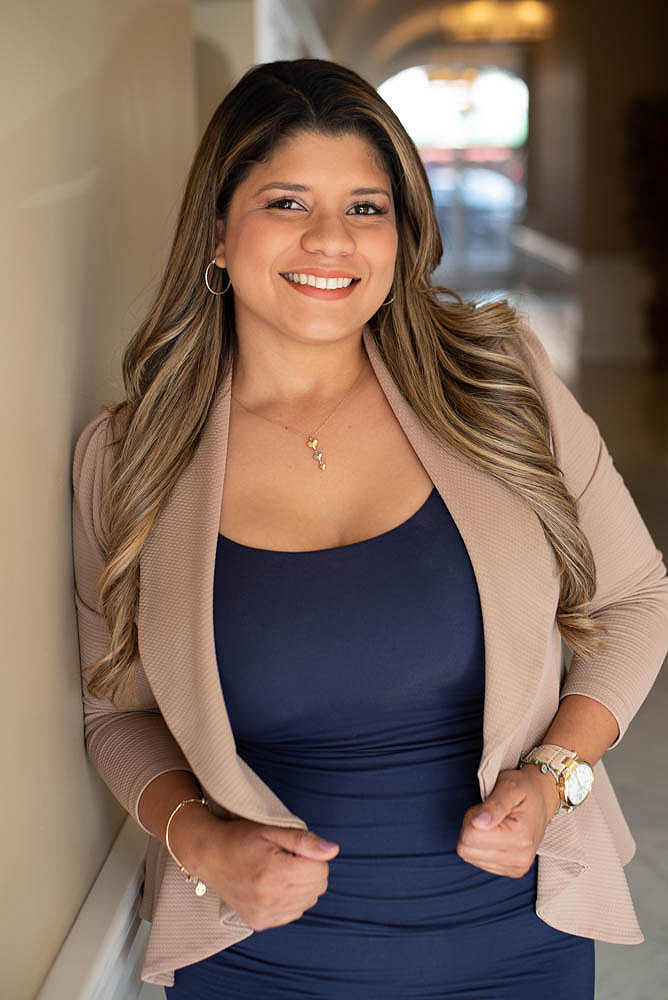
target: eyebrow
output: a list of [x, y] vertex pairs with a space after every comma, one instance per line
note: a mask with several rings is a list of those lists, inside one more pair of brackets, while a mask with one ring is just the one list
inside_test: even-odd
[[[301, 192], [306, 192], [310, 190], [306, 185], [283, 182], [272, 182], [261, 187], [254, 193], [253, 197], [257, 196], [263, 192], [270, 189], [277, 189]], [[350, 194], [355, 195], [360, 195], [383, 194], [391, 199], [391, 195], [389, 191], [383, 188], [358, 188], [351, 191]]]

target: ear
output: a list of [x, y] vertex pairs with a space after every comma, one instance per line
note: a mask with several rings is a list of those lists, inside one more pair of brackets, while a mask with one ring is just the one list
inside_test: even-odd
[[216, 238], [216, 249], [215, 253], [216, 265], [221, 268], [225, 268], [224, 239], [224, 230], [225, 228], [223, 219], [217, 212], [215, 226]]

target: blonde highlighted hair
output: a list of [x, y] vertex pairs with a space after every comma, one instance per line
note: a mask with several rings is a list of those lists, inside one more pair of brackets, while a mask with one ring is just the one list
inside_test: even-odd
[[246, 73], [218, 106], [199, 144], [188, 177], [170, 255], [152, 306], [126, 348], [122, 364], [126, 399], [110, 408], [114, 462], [104, 498], [105, 566], [97, 585], [110, 636], [109, 648], [89, 669], [88, 688], [93, 695], [113, 698], [130, 690], [138, 653], [136, 623], [141, 549], [154, 521], [195, 449], [216, 391], [234, 364], [237, 350], [233, 294], [211, 296], [202, 279], [207, 264], [216, 254], [216, 217], [224, 219], [234, 190], [256, 163], [267, 160], [282, 139], [304, 132], [358, 136], [370, 142], [391, 182], [398, 230], [398, 249], [392, 292], [394, 300], [368, 319], [369, 328], [400, 391], [427, 427], [490, 475], [495, 476], [525, 500], [541, 522], [561, 569], [557, 622], [564, 641], [576, 653], [590, 657], [600, 642], [601, 622], [589, 617], [588, 608], [596, 588], [595, 564], [589, 544], [579, 526], [576, 505], [551, 450], [549, 420], [543, 401], [522, 364], [505, 351], [505, 343], [518, 335], [521, 317], [506, 300], [478, 305], [464, 301], [455, 291], [430, 283], [443, 251], [427, 177], [416, 149], [397, 117], [370, 84], [345, 66], [314, 58], [258, 64]]

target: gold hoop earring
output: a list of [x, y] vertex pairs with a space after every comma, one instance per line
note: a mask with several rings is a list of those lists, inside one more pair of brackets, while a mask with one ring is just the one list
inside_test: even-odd
[[231, 284], [231, 279], [228, 279], [228, 285], [221, 291], [216, 291], [210, 286], [209, 281], [209, 270], [212, 265], [215, 265], [215, 257], [207, 266], [205, 273], [205, 283], [207, 288], [212, 294], [217, 295], [221, 295], [225, 293], [229, 288]]

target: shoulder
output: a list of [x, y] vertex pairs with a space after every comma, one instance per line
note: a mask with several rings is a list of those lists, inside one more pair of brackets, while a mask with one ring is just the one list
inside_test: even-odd
[[100, 478], [108, 464], [106, 457], [107, 447], [112, 435], [111, 428], [112, 406], [106, 403], [88, 422], [80, 432], [75, 444], [72, 465], [72, 480], [75, 491], [92, 484], [93, 480]]
[[81, 430], [75, 443], [73, 459], [73, 477], [75, 484], [81, 480], [82, 475], [101, 464], [107, 464], [106, 452], [111, 450], [111, 446], [115, 443], [114, 434], [118, 434], [125, 422], [125, 408], [116, 404], [104, 404]]
[[109, 408], [106, 404], [89, 421], [80, 432], [75, 444], [73, 463], [73, 473], [75, 482], [80, 479], [84, 464], [90, 464], [91, 460], [96, 460], [106, 441], [111, 414]]

